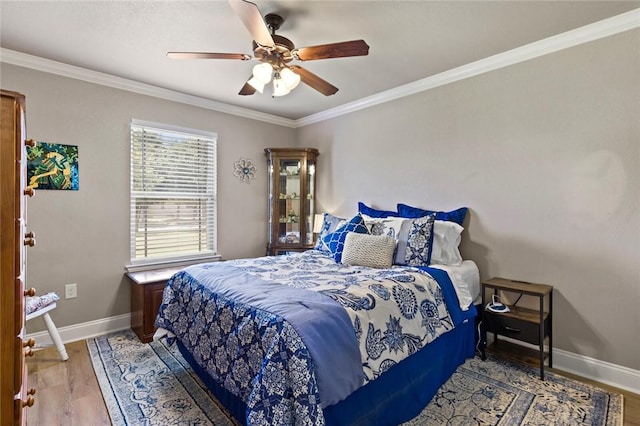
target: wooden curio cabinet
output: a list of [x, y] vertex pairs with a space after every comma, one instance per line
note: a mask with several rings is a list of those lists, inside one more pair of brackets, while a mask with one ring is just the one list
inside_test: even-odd
[[315, 182], [317, 150], [310, 148], [266, 148], [264, 153], [267, 157], [269, 188], [268, 205], [267, 255], [275, 255], [311, 249], [314, 245], [313, 222], [315, 208]]

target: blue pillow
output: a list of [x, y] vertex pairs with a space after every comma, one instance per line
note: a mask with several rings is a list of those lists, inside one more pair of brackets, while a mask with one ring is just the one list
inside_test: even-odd
[[361, 202], [358, 202], [358, 212], [373, 218], [399, 217], [398, 213], [394, 211], [378, 210], [370, 207]]
[[397, 208], [399, 216], [409, 218], [415, 218], [428, 215], [435, 213], [435, 219], [438, 220], [454, 222], [462, 226], [466, 216], [468, 208], [464, 207], [448, 212], [426, 210], [398, 203]]
[[323, 242], [323, 238], [327, 235], [334, 232], [338, 227], [346, 223], [346, 219], [334, 216], [328, 213], [323, 213], [323, 224], [316, 243], [314, 249], [327, 253], [330, 251]]
[[322, 240], [326, 247], [327, 247], [337, 263], [341, 263], [346, 236], [349, 232], [353, 232], [365, 234], [369, 233], [368, 229], [365, 225], [364, 220], [360, 214], [358, 214], [351, 219], [345, 224], [337, 229], [333, 232], [324, 236]]

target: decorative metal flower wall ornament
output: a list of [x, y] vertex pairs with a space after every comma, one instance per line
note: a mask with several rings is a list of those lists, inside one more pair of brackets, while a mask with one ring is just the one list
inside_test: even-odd
[[248, 183], [256, 177], [256, 167], [252, 164], [252, 160], [248, 159], [241, 159], [234, 163], [234, 176], [244, 183]]

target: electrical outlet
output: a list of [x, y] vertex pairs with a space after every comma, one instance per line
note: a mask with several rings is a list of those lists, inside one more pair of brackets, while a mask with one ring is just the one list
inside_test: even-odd
[[77, 284], [73, 283], [74, 284], [66, 284], [65, 287], [65, 299], [77, 298]]

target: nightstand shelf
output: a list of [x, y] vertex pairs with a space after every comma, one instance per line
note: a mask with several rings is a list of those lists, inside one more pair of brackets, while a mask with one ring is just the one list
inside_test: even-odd
[[[482, 360], [486, 359], [487, 332], [494, 333], [494, 342], [498, 343], [498, 334], [503, 336], [538, 346], [538, 353], [541, 379], [544, 379], [544, 360], [548, 359], [548, 366], [552, 368], [552, 300], [553, 286], [542, 284], [537, 284], [500, 278], [493, 278], [482, 283], [482, 299], [483, 313], [481, 345], [482, 351]], [[486, 291], [493, 289], [493, 295], [501, 291], [517, 293], [537, 297], [539, 301], [538, 309], [532, 309], [509, 305], [510, 312], [493, 312], [486, 309]], [[548, 339], [548, 351], [544, 350], [544, 341]], [[545, 310], [544, 298], [548, 298], [548, 309]]]

